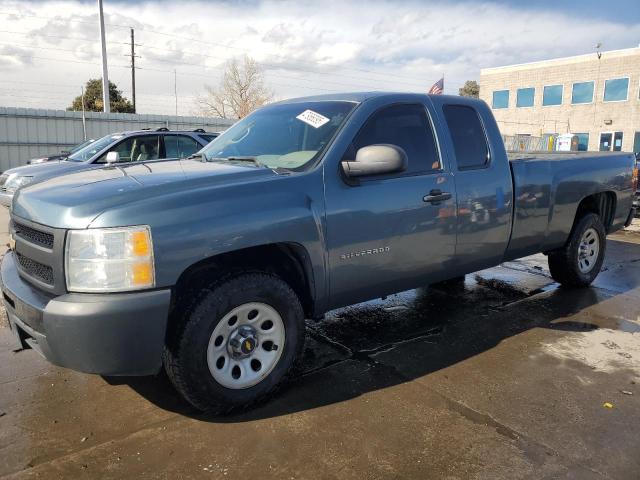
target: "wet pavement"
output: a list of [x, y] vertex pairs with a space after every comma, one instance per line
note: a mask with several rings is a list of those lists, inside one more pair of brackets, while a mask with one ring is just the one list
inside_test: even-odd
[[0, 478], [445, 478], [449, 479], [592, 478], [636, 479], [640, 472], [640, 233], [620, 233], [610, 236], [605, 267], [592, 288], [577, 290], [562, 289], [549, 278], [545, 256], [539, 255], [466, 276], [465, 283], [419, 289], [332, 312], [319, 322], [309, 322], [303, 373], [265, 406], [244, 414], [220, 418], [203, 416], [184, 404], [163, 377], [119, 379], [79, 374], [49, 365], [33, 351], [14, 352], [9, 329], [0, 327]]

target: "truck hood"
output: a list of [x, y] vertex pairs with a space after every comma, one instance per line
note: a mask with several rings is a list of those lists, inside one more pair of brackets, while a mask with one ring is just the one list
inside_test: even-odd
[[56, 228], [87, 228], [92, 220], [108, 209], [124, 204], [129, 204], [155, 197], [189, 191], [200, 188], [209, 188], [236, 183], [245, 183], [277, 176], [272, 170], [253, 166], [203, 162], [195, 160], [175, 160], [175, 161], [140, 163], [122, 166], [86, 170], [52, 178], [36, 184], [20, 188], [14, 197], [12, 209], [13, 214], [31, 221]]

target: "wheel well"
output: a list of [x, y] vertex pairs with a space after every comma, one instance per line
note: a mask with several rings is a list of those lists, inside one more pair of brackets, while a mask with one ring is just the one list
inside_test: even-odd
[[245, 271], [259, 271], [275, 274], [288, 283], [300, 300], [305, 314], [308, 318], [313, 316], [314, 295], [313, 273], [309, 256], [305, 248], [298, 244], [292, 243], [278, 243], [247, 248], [214, 256], [200, 261], [186, 269], [180, 276], [174, 288], [172, 312], [177, 308], [184, 307], [186, 301], [193, 292], [205, 286], [210, 285], [229, 275]]
[[616, 195], [612, 192], [600, 192], [602, 193], [593, 194], [588, 196], [583, 199], [578, 206], [574, 220], [574, 226], [586, 213], [594, 213], [599, 216], [604, 226], [607, 233], [609, 232], [614, 218], [616, 207]]

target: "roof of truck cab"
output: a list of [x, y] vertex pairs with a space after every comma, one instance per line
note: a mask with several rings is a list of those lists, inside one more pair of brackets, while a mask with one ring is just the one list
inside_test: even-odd
[[307, 102], [320, 101], [343, 101], [360, 103], [373, 98], [382, 98], [387, 97], [391, 100], [410, 99], [415, 99], [419, 97], [426, 97], [453, 98], [460, 99], [460, 96], [438, 95], [432, 95], [419, 93], [401, 92], [377, 92], [362, 92], [344, 93], [328, 94], [313, 96], [294, 98], [277, 102], [277, 104], [283, 104]]

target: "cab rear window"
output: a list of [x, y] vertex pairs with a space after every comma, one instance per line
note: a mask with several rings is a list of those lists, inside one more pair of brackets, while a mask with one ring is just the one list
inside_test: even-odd
[[487, 165], [489, 161], [489, 151], [486, 136], [479, 117], [476, 111], [471, 107], [460, 105], [444, 105], [443, 110], [453, 145], [457, 165], [459, 170], [481, 168]]

